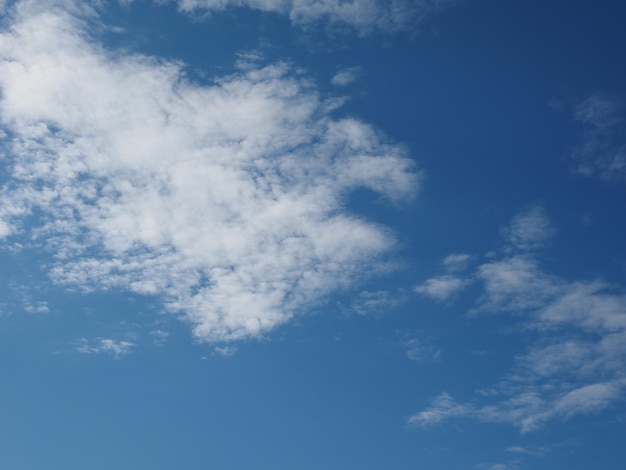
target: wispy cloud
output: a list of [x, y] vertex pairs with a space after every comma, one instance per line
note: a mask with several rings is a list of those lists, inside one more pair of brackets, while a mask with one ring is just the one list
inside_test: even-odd
[[[180, 10], [187, 12], [200, 11], [215, 12], [220, 11], [233, 7], [245, 7], [262, 11], [276, 13], [288, 16], [293, 24], [304, 27], [319, 23], [325, 23], [331, 25], [345, 25], [351, 27], [363, 35], [375, 31], [398, 31], [420, 23], [426, 18], [450, 7], [460, 2], [460, 0], [329, 0], [322, 1], [316, 0], [169, 0], [177, 2]], [[135, 0], [125, 0], [130, 3]]]
[[508, 463], [486, 463], [480, 464], [474, 467], [474, 468], [482, 470], [517, 470], [519, 467], [516, 462], [510, 462]]
[[395, 201], [413, 197], [419, 176], [402, 146], [391, 143], [375, 129], [355, 119], [332, 119], [333, 103], [326, 101], [305, 77], [281, 63], [246, 69], [232, 75], [215, 78], [214, 85], [202, 85], [186, 80], [180, 64], [140, 55], [107, 51], [89, 36], [89, 23], [80, 11], [68, 10], [71, 1], [46, 3], [19, 1], [0, 39], [0, 113], [9, 152], [3, 163], [11, 177], [0, 191], [0, 220], [6, 242], [17, 241], [27, 249], [48, 249], [57, 259], [48, 272], [54, 282], [87, 290], [121, 289], [162, 298], [166, 310], [183, 314], [200, 340], [219, 341], [262, 335], [335, 290], [345, 288], [377, 269], [377, 261], [395, 246], [390, 231], [345, 212], [342, 198], [355, 187], [365, 186]]
[[420, 412], [409, 418], [408, 422], [409, 426], [426, 427], [439, 424], [451, 418], [465, 416], [472, 413], [472, 409], [470, 405], [458, 403], [454, 400], [450, 394], [443, 392], [433, 400], [430, 407]]
[[76, 347], [76, 351], [85, 354], [107, 354], [112, 355], [115, 359], [119, 359], [131, 353], [135, 344], [131, 342], [106, 338], [98, 338], [95, 340], [89, 340], [85, 338], [81, 338]]
[[505, 449], [509, 453], [517, 454], [535, 456], [542, 456], [547, 452], [547, 448], [543, 447], [539, 448], [532, 448], [517, 446], [510, 446]]
[[150, 331], [150, 336], [152, 337], [153, 343], [157, 346], [163, 346], [167, 341], [169, 337], [169, 333], [166, 331], [159, 329], [154, 330]]
[[583, 136], [582, 143], [575, 147], [572, 154], [577, 163], [577, 171], [587, 176], [598, 176], [604, 179], [626, 181], [626, 125], [622, 100], [599, 93], [595, 93], [577, 103], [573, 109], [573, 118], [582, 125]]
[[554, 232], [554, 230], [542, 206], [538, 205], [534, 205], [513, 218], [508, 227], [502, 229], [505, 236], [514, 247], [524, 250], [531, 250], [543, 247], [546, 242]]
[[349, 67], [341, 70], [334, 75], [331, 81], [332, 84], [338, 86], [346, 86], [354, 82], [359, 76], [362, 70], [358, 67]]
[[407, 358], [413, 361], [421, 362], [427, 360], [436, 360], [440, 358], [442, 351], [432, 346], [431, 342], [427, 337], [426, 339], [420, 338], [410, 337], [403, 340], [401, 344], [404, 349]]
[[223, 357], [229, 357], [233, 355], [237, 352], [237, 348], [234, 346], [230, 345], [226, 345], [224, 346], [219, 346], [214, 348], [215, 353]]
[[450, 272], [463, 271], [468, 268], [468, 263], [471, 259], [471, 255], [462, 253], [452, 253], [444, 258], [442, 262], [443, 266]]
[[[535, 252], [513, 253], [506, 247], [501, 257], [478, 266], [473, 276], [482, 286], [482, 292], [472, 313], [498, 312], [516, 315], [522, 323], [522, 331], [531, 338], [529, 349], [516, 358], [509, 374], [494, 386], [480, 391], [475, 398], [466, 403], [456, 402], [448, 393], [443, 393], [427, 408], [409, 419], [409, 423], [416, 426], [425, 426], [438, 423], [446, 419], [463, 416], [485, 421], [510, 423], [519, 427], [522, 432], [529, 432], [554, 419], [567, 419], [575, 415], [600, 411], [626, 396], [626, 292], [600, 281], [572, 281], [544, 272]], [[537, 224], [537, 210], [514, 216], [509, 230], [503, 232], [513, 246], [520, 248], [531, 248], [544, 243], [550, 225], [542, 211]]]

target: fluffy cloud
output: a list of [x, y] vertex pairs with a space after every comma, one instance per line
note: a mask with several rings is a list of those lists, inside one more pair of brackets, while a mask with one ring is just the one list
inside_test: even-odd
[[284, 64], [246, 68], [232, 75], [217, 78], [211, 86], [186, 81], [180, 64], [151, 57], [107, 51], [86, 33], [96, 14], [71, 1], [35, 2], [19, 1], [0, 37], [0, 120], [5, 131], [3, 164], [10, 178], [0, 191], [0, 231], [6, 243], [49, 250], [56, 257], [49, 273], [54, 282], [87, 290], [121, 289], [162, 298], [167, 310], [183, 313], [199, 340], [222, 341], [264, 334], [333, 291], [348, 286], [376, 268], [376, 262], [395, 245], [390, 231], [344, 212], [343, 197], [355, 187], [365, 186], [395, 201], [413, 197], [418, 177], [403, 148], [386, 140], [374, 128], [354, 119], [331, 119], [332, 101], [324, 100], [310, 81]]
[[456, 402], [447, 392], [440, 395], [429, 407], [410, 418], [409, 423], [415, 426], [428, 426], [450, 418], [464, 416], [484, 421], [512, 423], [523, 432], [533, 431], [551, 419], [566, 419], [577, 414], [590, 413], [602, 410], [626, 395], [626, 293], [601, 281], [573, 281], [546, 273], [542, 268], [535, 252], [529, 251], [520, 253], [512, 250], [523, 248], [530, 250], [542, 245], [551, 229], [543, 210], [534, 209], [515, 216], [508, 230], [503, 231], [510, 244], [501, 257], [479, 265], [471, 276], [483, 289], [473, 313], [496, 312], [514, 315], [523, 322], [521, 330], [531, 337], [530, 345], [524, 353], [517, 357], [510, 373], [494, 386], [479, 392], [476, 399], [466, 403]]
[[[291, 22], [299, 26], [307, 26], [321, 22], [332, 25], [345, 25], [354, 29], [363, 34], [369, 33], [373, 31], [394, 31], [401, 30], [418, 23], [427, 17], [437, 13], [459, 2], [459, 0], [306, 0], [168, 0], [177, 2], [180, 10], [186, 12], [205, 11], [214, 12], [236, 7], [244, 7], [266, 12], [276, 13], [288, 16]], [[128, 3], [135, 0], [123, 0]]]

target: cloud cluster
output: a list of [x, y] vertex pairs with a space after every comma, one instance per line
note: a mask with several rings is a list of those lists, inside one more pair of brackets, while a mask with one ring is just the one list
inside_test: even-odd
[[[479, 398], [467, 403], [458, 403], [445, 391], [426, 409], [410, 418], [409, 423], [416, 426], [428, 426], [450, 418], [464, 416], [486, 421], [511, 423], [519, 427], [522, 432], [532, 431], [550, 419], [566, 419], [577, 414], [591, 413], [603, 409], [626, 395], [626, 293], [602, 281], [573, 281], [544, 272], [533, 249], [543, 245], [546, 238], [553, 230], [542, 209], [532, 208], [514, 217], [504, 234], [508, 237], [508, 245], [501, 257], [482, 263], [464, 281], [480, 284], [482, 292], [473, 313], [499, 312], [514, 315], [523, 322], [523, 331], [535, 339], [524, 353], [517, 357], [510, 373], [494, 386], [478, 392]], [[417, 291], [438, 298], [425, 288]]]
[[232, 75], [216, 78], [210, 86], [187, 81], [180, 64], [135, 54], [108, 51], [87, 34], [95, 14], [68, 0], [45, 3], [22, 0], [15, 7], [0, 37], [0, 123], [4, 129], [2, 169], [9, 176], [0, 190], [0, 233], [5, 243], [30, 249], [37, 247], [53, 252], [56, 260], [48, 269], [54, 282], [87, 290], [123, 289], [163, 299], [166, 309], [184, 314], [199, 339], [213, 342], [261, 335], [338, 289], [344, 288], [376, 268], [376, 262], [394, 246], [393, 236], [384, 228], [346, 213], [343, 197], [356, 187], [367, 187], [393, 200], [411, 198], [419, 176], [402, 147], [388, 141], [373, 128], [358, 120], [331, 118], [335, 102], [323, 99], [309, 80], [283, 63], [260, 67], [249, 66]]
[[[422, 21], [427, 17], [446, 9], [457, 3], [461, 0], [168, 0], [176, 1], [180, 10], [186, 12], [195, 12], [199, 11], [216, 12], [231, 8], [246, 8], [288, 16], [293, 24], [304, 27], [319, 23], [335, 26], [344, 25], [353, 29], [362, 34], [366, 34], [376, 31], [390, 32], [403, 30]], [[128, 3], [135, 0], [123, 0]]]

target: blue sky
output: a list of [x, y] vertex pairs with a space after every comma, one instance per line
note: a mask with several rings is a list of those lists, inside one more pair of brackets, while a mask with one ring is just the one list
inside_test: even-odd
[[626, 418], [626, 64], [624, 60], [626, 4], [618, 1], [372, 0], [159, 0], [3, 0], [0, 30], [0, 467], [12, 469], [380, 469], [487, 470], [623, 468]]

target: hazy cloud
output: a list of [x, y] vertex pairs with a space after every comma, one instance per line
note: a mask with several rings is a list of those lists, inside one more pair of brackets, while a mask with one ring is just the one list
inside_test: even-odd
[[523, 250], [529, 250], [543, 247], [546, 242], [553, 233], [554, 230], [544, 210], [541, 206], [535, 205], [525, 211], [515, 216], [510, 223], [510, 225], [502, 230], [512, 245]]
[[437, 360], [441, 355], [441, 350], [436, 349], [425, 340], [416, 338], [408, 338], [401, 342], [404, 349], [406, 356], [409, 360], [420, 362], [426, 360]]
[[577, 163], [577, 171], [587, 176], [598, 176], [604, 179], [625, 181], [626, 175], [626, 122], [624, 118], [624, 109], [622, 101], [616, 98], [601, 94], [596, 92], [575, 105], [573, 109], [573, 118], [582, 125], [583, 138], [581, 143], [575, 147], [572, 154]]
[[444, 258], [442, 263], [447, 270], [452, 272], [461, 271], [467, 269], [468, 263], [471, 258], [469, 254], [456, 253], [452, 253]]
[[362, 70], [358, 67], [349, 67], [341, 70], [334, 75], [331, 81], [332, 84], [338, 86], [346, 86], [354, 82], [359, 76]]

